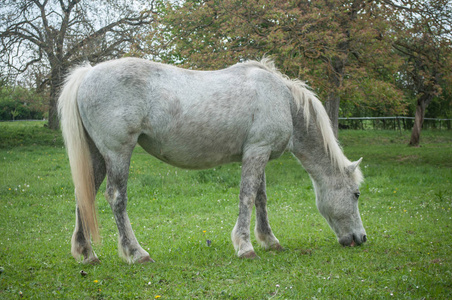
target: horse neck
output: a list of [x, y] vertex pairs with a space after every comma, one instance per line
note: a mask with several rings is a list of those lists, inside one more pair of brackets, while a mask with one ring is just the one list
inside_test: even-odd
[[[316, 116], [311, 116], [308, 126], [306, 123], [304, 116], [300, 113], [294, 121], [293, 153], [300, 161], [303, 166], [309, 174], [315, 184], [324, 186], [325, 185], [331, 185], [343, 172], [346, 159], [335, 140], [330, 140], [327, 148], [333, 150], [327, 150], [324, 140], [324, 132], [322, 132], [321, 128], [317, 123]], [[334, 151], [332, 155], [330, 155], [330, 151]]]

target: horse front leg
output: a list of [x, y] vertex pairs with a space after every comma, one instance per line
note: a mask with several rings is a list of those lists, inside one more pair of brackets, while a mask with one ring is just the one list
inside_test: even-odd
[[107, 174], [108, 176], [106, 193], [105, 194], [114, 215], [119, 234], [118, 241], [119, 254], [129, 263], [137, 263], [154, 262], [150, 257], [147, 251], [142, 248], [138, 242], [133, 231], [126, 209], [127, 205], [127, 188], [128, 170], [130, 163], [130, 159], [125, 160], [120, 158], [118, 158], [111, 160], [115, 164], [111, 166], [107, 166]]
[[242, 173], [240, 190], [239, 215], [235, 226], [231, 234], [231, 238], [238, 257], [245, 258], [255, 258], [257, 257], [250, 240], [250, 224], [253, 207], [255, 203], [257, 192], [264, 178], [264, 172], [265, 166], [268, 161], [268, 154], [250, 154], [243, 159], [242, 168]]
[[280, 244], [278, 239], [274, 235], [270, 226], [267, 213], [267, 203], [266, 186], [265, 173], [263, 179], [257, 193], [255, 204], [256, 210], [256, 220], [255, 231], [254, 229], [256, 239], [261, 246], [266, 249], [275, 250], [281, 251], [283, 248]]

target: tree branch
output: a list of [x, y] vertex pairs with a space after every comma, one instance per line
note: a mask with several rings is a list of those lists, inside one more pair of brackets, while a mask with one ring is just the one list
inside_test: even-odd
[[109, 24], [91, 34], [81, 41], [76, 44], [67, 51], [63, 59], [68, 61], [72, 55], [73, 56], [77, 51], [85, 46], [97, 38], [109, 32], [113, 32], [115, 27], [124, 24], [135, 26], [141, 25], [148, 24], [152, 23], [153, 19], [145, 20], [151, 16], [151, 11], [140, 12], [140, 16], [134, 17], [133, 18], [127, 17], [121, 19], [115, 22]]

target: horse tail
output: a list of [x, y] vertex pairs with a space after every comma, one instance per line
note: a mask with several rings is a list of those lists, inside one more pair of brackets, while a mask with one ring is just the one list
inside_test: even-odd
[[72, 177], [75, 188], [75, 192], [78, 209], [83, 228], [84, 234], [88, 240], [91, 234], [94, 241], [99, 242], [99, 234], [95, 203], [95, 188], [92, 161], [88, 143], [88, 137], [82, 122], [79, 111], [77, 101], [78, 90], [82, 82], [86, 75], [90, 70], [92, 66], [87, 65], [76, 68], [72, 71], [66, 79], [65, 83], [58, 100], [58, 109], [61, 125], [62, 132], [70, 163]]

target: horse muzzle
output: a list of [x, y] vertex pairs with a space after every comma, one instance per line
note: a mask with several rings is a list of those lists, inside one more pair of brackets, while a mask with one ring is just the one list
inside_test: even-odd
[[343, 246], [349, 246], [351, 247], [358, 246], [366, 242], [367, 240], [367, 236], [364, 232], [364, 234], [352, 234], [354, 233], [341, 237], [338, 241]]

